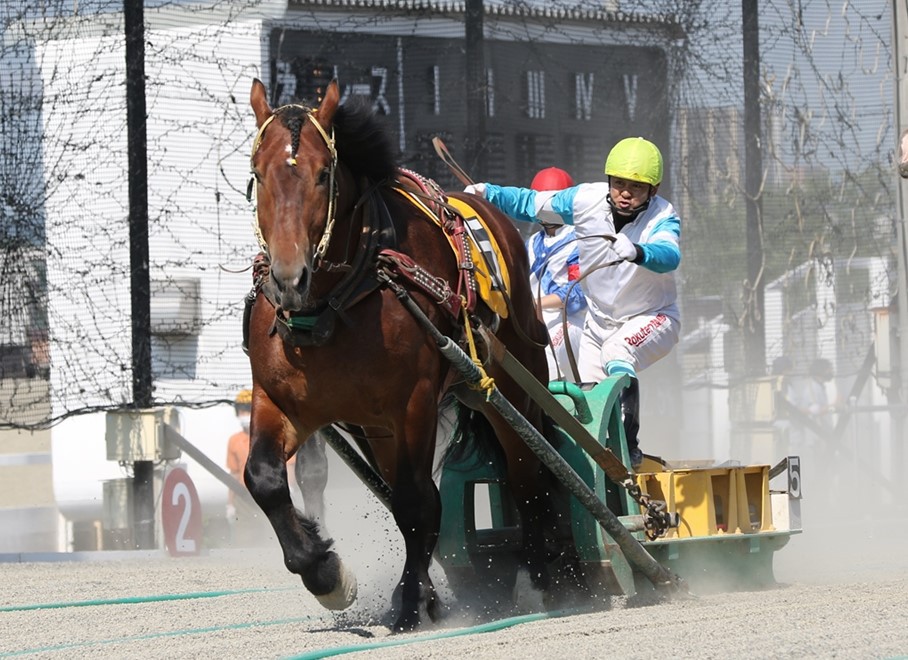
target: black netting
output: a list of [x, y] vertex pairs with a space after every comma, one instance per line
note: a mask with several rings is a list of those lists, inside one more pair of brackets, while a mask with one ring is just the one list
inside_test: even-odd
[[[462, 2], [210, 1], [145, 3], [145, 37], [153, 396], [155, 404], [207, 405], [230, 399], [250, 378], [241, 345], [242, 300], [252, 280], [246, 268], [257, 250], [245, 193], [254, 120], [247, 100], [253, 76], [265, 80], [275, 104], [316, 96], [335, 75], [345, 94], [365, 94], [388, 120], [404, 164], [452, 188], [461, 186], [432, 151], [431, 138], [439, 135], [473, 178], [526, 186], [536, 170], [553, 164], [569, 170], [577, 181], [599, 180], [609, 146], [626, 135], [644, 135], [661, 146], [669, 168], [661, 192], [679, 208], [683, 223], [682, 309], [686, 339], [678, 350], [678, 384], [694, 382], [716, 363], [704, 347], [721, 332], [726, 373], [741, 373], [744, 330], [756, 323], [766, 328], [766, 361], [797, 351], [805, 363], [819, 353], [834, 354], [840, 371], [857, 370], [872, 338], [871, 308], [888, 307], [896, 281], [893, 247], [895, 209], [890, 12], [876, 3], [850, 2], [846, 11], [822, 0], [760, 2], [762, 268], [759, 282], [766, 288], [765, 312], [757, 318], [747, 266], [743, 77], [740, 4], [645, 0], [614, 2], [485, 2], [485, 96], [483, 121], [471, 124]], [[0, 426], [39, 427], [73, 414], [128, 405], [133, 401], [125, 55], [122, 1], [39, 2], [0, 4], [0, 269]]]

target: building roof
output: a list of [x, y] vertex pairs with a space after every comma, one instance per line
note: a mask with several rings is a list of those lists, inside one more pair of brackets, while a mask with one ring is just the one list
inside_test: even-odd
[[[484, 7], [486, 16], [500, 18], [520, 18], [555, 19], [567, 21], [591, 21], [646, 24], [676, 25], [677, 21], [675, 15], [664, 13], [649, 13], [620, 10], [618, 1], [582, 2], [564, 2], [554, 3], [549, 0], [535, 2], [531, 0], [518, 3], [486, 0]], [[378, 10], [408, 12], [424, 12], [428, 14], [449, 15], [465, 14], [467, 4], [462, 0], [288, 0], [288, 6], [292, 8], [358, 10]]]

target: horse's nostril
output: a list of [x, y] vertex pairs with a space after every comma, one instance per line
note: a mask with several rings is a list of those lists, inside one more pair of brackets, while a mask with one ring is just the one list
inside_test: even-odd
[[290, 312], [302, 309], [305, 300], [308, 294], [308, 289], [311, 279], [311, 270], [305, 266], [289, 266], [284, 262], [272, 262], [271, 276], [276, 290], [277, 301], [284, 310]]

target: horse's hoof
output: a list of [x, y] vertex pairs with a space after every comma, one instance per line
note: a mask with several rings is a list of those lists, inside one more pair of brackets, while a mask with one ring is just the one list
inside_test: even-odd
[[339, 567], [337, 584], [331, 592], [324, 594], [315, 596], [321, 605], [327, 609], [332, 610], [342, 610], [346, 609], [355, 601], [357, 594], [357, 583], [355, 575], [351, 572], [347, 570], [344, 564], [340, 563]]
[[420, 622], [420, 617], [418, 611], [414, 611], [407, 613], [402, 613], [397, 620], [392, 628], [392, 634], [412, 632], [419, 628]]

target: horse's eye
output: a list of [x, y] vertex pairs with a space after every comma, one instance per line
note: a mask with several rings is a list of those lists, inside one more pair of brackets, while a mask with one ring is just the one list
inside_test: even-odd
[[325, 185], [329, 182], [330, 172], [328, 168], [323, 168], [319, 173], [317, 183], [319, 185]]

